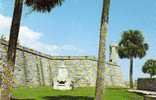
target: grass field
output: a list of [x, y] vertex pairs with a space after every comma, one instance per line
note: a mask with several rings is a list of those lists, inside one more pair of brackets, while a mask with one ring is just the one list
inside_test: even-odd
[[[17, 98], [26, 98], [26, 99], [30, 98], [34, 98], [36, 100], [94, 100], [94, 96], [95, 92], [93, 91], [96, 89], [92, 88], [75, 88], [74, 90], [66, 91], [60, 91], [54, 90], [50, 88], [46, 87], [34, 88], [21, 88], [23, 87], [16, 89], [12, 91], [12, 95]], [[107, 88], [104, 96], [106, 99], [107, 100], [143, 100], [143, 98], [142, 97], [132, 93], [127, 92], [127, 89], [110, 88]]]

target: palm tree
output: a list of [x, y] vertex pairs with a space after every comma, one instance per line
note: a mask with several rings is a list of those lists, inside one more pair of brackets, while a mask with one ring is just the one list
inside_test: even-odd
[[135, 30], [127, 30], [129, 31], [124, 31], [121, 39], [118, 45], [118, 53], [120, 58], [123, 59], [121, 58], [126, 58], [130, 59], [130, 65], [129, 80], [130, 88], [133, 88], [133, 59], [136, 58], [140, 58], [140, 59], [144, 57], [146, 54], [147, 49], [148, 51], [148, 44], [146, 43], [144, 43], [144, 38], [141, 31]]
[[105, 86], [104, 82], [105, 84], [104, 80], [105, 81], [104, 75], [105, 71], [105, 55], [106, 47], [105, 49], [106, 41], [106, 37], [108, 29], [107, 27], [108, 27], [109, 16], [110, 0], [103, 0], [103, 6], [101, 20], [100, 36], [99, 45], [98, 60], [97, 68], [97, 72], [96, 87], [96, 100], [104, 100], [103, 95]]
[[15, 3], [15, 5], [13, 15], [12, 23], [10, 32], [10, 36], [8, 49], [7, 56], [7, 65], [5, 66], [3, 66], [3, 73], [2, 88], [1, 99], [4, 100], [10, 100], [10, 96], [9, 94], [11, 86], [11, 82], [13, 77], [13, 68], [14, 68], [13, 66], [15, 65], [16, 49], [17, 42], [20, 25], [20, 23], [22, 12], [23, 0], [16, 0]]
[[[7, 59], [7, 65], [3, 67], [3, 75], [2, 86], [3, 90], [2, 88], [1, 99], [4, 100], [10, 100], [10, 90], [12, 86], [12, 81], [14, 69], [16, 54], [16, 50], [18, 37], [20, 26], [21, 18], [22, 14], [22, 10], [24, 2], [24, 0], [15, 0], [15, 2], [13, 16], [10, 32], [9, 42], [8, 46]], [[29, 7], [30, 7], [34, 10], [32, 11], [44, 12], [42, 13], [46, 12], [50, 12], [54, 7], [59, 6], [63, 3], [64, 0], [25, 0], [25, 4]]]
[[156, 75], [156, 60], [152, 59], [148, 59], [150, 60], [147, 60], [143, 66], [142, 70], [144, 74], [145, 73], [150, 74], [150, 78], [154, 78], [152, 77]]

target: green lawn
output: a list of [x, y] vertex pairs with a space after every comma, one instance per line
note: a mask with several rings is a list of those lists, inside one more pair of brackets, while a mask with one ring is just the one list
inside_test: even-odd
[[[54, 90], [50, 88], [46, 87], [34, 88], [21, 88], [23, 87], [16, 89], [12, 91], [12, 95], [17, 98], [35, 98], [37, 100], [93, 100], [95, 92], [93, 91], [96, 89], [92, 88], [75, 88], [74, 90], [68, 91], [60, 91]], [[107, 100], [144, 100], [142, 99], [137, 99], [139, 98], [143, 98], [137, 95], [132, 93], [128, 93], [127, 90], [128, 89], [109, 88], [108, 90], [107, 88], [104, 96], [106, 99]], [[125, 98], [127, 99], [124, 99]]]

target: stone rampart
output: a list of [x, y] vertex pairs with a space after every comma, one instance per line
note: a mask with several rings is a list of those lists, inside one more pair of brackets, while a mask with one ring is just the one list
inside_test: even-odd
[[[57, 67], [58, 67], [63, 63], [67, 66], [68, 70], [70, 76], [74, 82], [74, 86], [76, 87], [95, 86], [96, 76], [97, 61], [96, 57], [92, 56], [51, 56], [26, 47], [24, 47], [20, 45], [18, 45], [17, 48], [16, 57], [16, 61], [14, 73], [14, 78], [15, 82], [14, 86], [30, 86], [34, 87], [41, 86], [52, 86], [54, 76], [57, 74]], [[8, 45], [7, 41], [1, 39], [0, 42], [0, 59], [3, 61], [1, 62], [6, 62], [7, 45]], [[120, 83], [116, 83], [116, 85], [120, 85], [123, 80], [118, 80], [122, 78], [114, 79], [113, 80], [112, 81], [111, 77], [112, 74], [110, 70], [111, 68], [110, 66], [107, 66], [106, 69], [106, 81], [107, 85], [111, 85], [113, 81], [114, 82], [118, 81]], [[117, 71], [117, 74], [121, 74], [120, 70], [120, 68], [118, 73]], [[117, 68], [115, 66], [113, 68]], [[119, 67], [118, 65], [117, 69]], [[122, 75], [117, 75], [120, 76]]]

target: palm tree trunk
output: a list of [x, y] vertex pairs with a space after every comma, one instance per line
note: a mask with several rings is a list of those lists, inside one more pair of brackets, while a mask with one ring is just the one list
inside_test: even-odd
[[101, 26], [100, 33], [99, 48], [98, 57], [97, 72], [96, 87], [96, 100], [104, 100], [103, 96], [105, 88], [105, 75], [104, 77], [105, 69], [105, 55], [106, 47], [105, 49], [106, 41], [107, 29], [109, 17], [109, 10], [110, 4], [110, 0], [104, 0], [103, 3], [102, 15], [101, 20]]
[[2, 92], [1, 99], [4, 100], [10, 100], [10, 90], [12, 87], [13, 79], [13, 75], [15, 62], [16, 54], [16, 50], [18, 37], [20, 26], [20, 24], [22, 13], [23, 0], [15, 0], [15, 4], [14, 9], [12, 22], [11, 26], [10, 35], [8, 48], [7, 57], [7, 65], [5, 66], [3, 66], [3, 75], [2, 88]]
[[130, 71], [129, 75], [130, 83], [130, 88], [133, 88], [133, 58], [130, 58]]
[[150, 78], [153, 78], [153, 76], [154, 75], [150, 74]]

